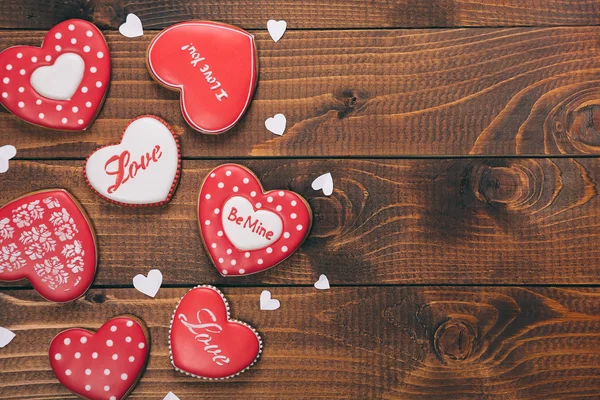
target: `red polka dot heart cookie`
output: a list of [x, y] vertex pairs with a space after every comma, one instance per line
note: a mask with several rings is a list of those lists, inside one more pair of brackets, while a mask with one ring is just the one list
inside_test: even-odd
[[168, 89], [180, 91], [182, 112], [186, 122], [193, 128], [206, 134], [219, 134], [233, 127], [243, 115], [249, 106], [256, 88], [258, 70], [254, 36], [243, 30], [226, 24], [204, 21], [190, 21], [176, 24], [164, 30], [153, 39], [147, 53], [147, 63], [151, 76]]
[[63, 331], [54, 338], [49, 349], [49, 355], [51, 367], [61, 384], [76, 394], [86, 399], [95, 400], [122, 400], [131, 392], [141, 376], [145, 367], [149, 352], [149, 334], [146, 325], [140, 320], [132, 316], [124, 315], [109, 320], [94, 333], [87, 330], [75, 328]]
[[289, 257], [303, 242], [309, 233], [312, 222], [312, 213], [309, 205], [299, 194], [285, 190], [276, 190], [264, 192], [261, 184], [256, 176], [245, 167], [235, 164], [224, 164], [211, 171], [201, 187], [198, 208], [198, 216], [202, 238], [205, 246], [215, 266], [223, 276], [238, 276], [256, 273], [272, 267]]
[[48, 32], [41, 48], [28, 46], [14, 46], [0, 52], [0, 103], [12, 113], [26, 122], [51, 129], [77, 131], [86, 129], [93, 121], [100, 109], [106, 95], [110, 79], [110, 56], [108, 47], [103, 35], [92, 23], [83, 20], [73, 19], [58, 24]]
[[85, 212], [78, 203], [68, 192], [58, 189], [51, 189], [28, 194], [0, 208], [0, 280], [11, 281], [27, 278], [37, 292], [47, 299], [56, 302], [64, 302], [73, 300], [85, 293], [92, 283], [96, 271], [97, 251], [94, 231]]

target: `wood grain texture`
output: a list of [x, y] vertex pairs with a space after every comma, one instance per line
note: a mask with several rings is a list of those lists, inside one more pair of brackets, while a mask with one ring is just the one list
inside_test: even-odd
[[181, 21], [195, 19], [222, 21], [248, 29], [264, 29], [268, 19], [285, 19], [294, 29], [319, 28], [442, 27], [473, 26], [537, 26], [560, 25], [594, 25], [600, 23], [600, 4], [594, 0], [378, 0], [371, 1], [353, 0], [333, 0], [325, 2], [318, 0], [279, 2], [264, 0], [245, 1], [237, 0], [210, 0], [206, 1], [188, 0], [61, 0], [3, 0], [3, 14], [0, 17], [0, 28], [48, 28], [68, 18], [80, 18], [89, 20], [105, 28], [117, 29], [124, 21], [127, 13], [136, 13], [142, 20], [146, 28], [162, 28]]
[[216, 399], [438, 399], [442, 396], [451, 399], [592, 399], [600, 397], [600, 291], [596, 289], [517, 288], [388, 287], [333, 288], [328, 291], [318, 291], [313, 288], [271, 288], [272, 295], [281, 301], [281, 309], [272, 312], [259, 311], [258, 300], [262, 288], [229, 288], [224, 291], [230, 302], [234, 316], [255, 326], [262, 336], [265, 345], [262, 357], [252, 369], [236, 378], [225, 382], [199, 381], [174, 371], [170, 363], [168, 348], [169, 323], [176, 303], [188, 289], [161, 289], [156, 299], [150, 299], [132, 289], [91, 290], [85, 297], [71, 304], [58, 305], [42, 300], [33, 291], [5, 291], [0, 294], [0, 325], [14, 330], [18, 336], [0, 354], [0, 399], [73, 399], [73, 395], [60, 385], [49, 368], [48, 345], [56, 334], [71, 327], [96, 329], [108, 319], [123, 313], [131, 313], [145, 320], [151, 331], [151, 353], [147, 371], [129, 398], [161, 400], [168, 391], [173, 391], [183, 400], [207, 398]]
[[[100, 250], [100, 262], [96, 285], [130, 285], [133, 275], [154, 268], [162, 269], [166, 284], [204, 282], [234, 284], [311, 284], [324, 272], [333, 283], [344, 284], [489, 284], [599, 284], [598, 241], [600, 233], [600, 198], [597, 193], [600, 177], [600, 159], [553, 159], [356, 160], [256, 160], [242, 162], [260, 177], [266, 190], [289, 189], [298, 192], [308, 200], [314, 212], [314, 222], [310, 236], [297, 253], [277, 267], [253, 276], [222, 279], [211, 264], [201, 244], [196, 216], [197, 197], [200, 185], [211, 169], [222, 163], [218, 161], [185, 161], [180, 185], [171, 203], [163, 208], [133, 209], [112, 205], [96, 196], [86, 185], [82, 176], [83, 161], [18, 161], [0, 181], [0, 205], [25, 193], [53, 186], [67, 189], [83, 203], [96, 228]], [[335, 190], [331, 198], [311, 189], [311, 181], [328, 170], [333, 174]]]
[[[260, 79], [255, 98], [248, 113], [232, 131], [215, 137], [192, 131], [182, 118], [178, 94], [161, 87], [150, 78], [145, 65], [145, 51], [153, 34], [130, 40], [112, 32], [107, 36], [113, 59], [113, 79], [108, 98], [98, 119], [86, 133], [51, 132], [22, 122], [4, 110], [0, 114], [0, 143], [12, 143], [19, 149], [18, 158], [84, 158], [98, 146], [119, 140], [128, 121], [142, 114], [154, 114], [168, 121], [181, 136], [185, 157], [269, 157], [463, 155], [567, 155], [600, 154], [600, 69], [600, 47], [594, 37], [600, 36], [600, 27], [573, 27], [569, 28], [462, 29], [442, 30], [307, 31], [288, 32], [284, 40], [274, 44], [266, 33], [257, 33], [260, 65]], [[44, 35], [41, 31], [2, 31], [0, 35], [0, 48], [21, 44], [39, 45]], [[283, 137], [274, 136], [263, 127], [265, 119], [281, 111], [288, 118], [288, 129]]]

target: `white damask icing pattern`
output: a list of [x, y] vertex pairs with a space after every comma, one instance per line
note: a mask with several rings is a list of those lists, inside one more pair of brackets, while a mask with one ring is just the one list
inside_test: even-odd
[[[79, 231], [74, 220], [56, 198], [48, 197], [42, 201], [38, 200], [23, 205], [12, 211], [12, 219], [4, 218], [0, 220], [0, 273], [5, 271], [12, 272], [19, 270], [27, 265], [27, 259], [35, 261], [34, 269], [43, 282], [47, 284], [50, 289], [55, 290], [61, 285], [66, 283], [71, 279], [75, 279], [76, 286], [82, 278], [77, 275], [84, 271], [84, 259], [85, 253], [79, 240], [72, 240]], [[15, 228], [21, 232], [17, 239], [15, 235]], [[46, 213], [50, 213], [49, 218], [42, 220]], [[59, 250], [64, 259], [58, 256]]]

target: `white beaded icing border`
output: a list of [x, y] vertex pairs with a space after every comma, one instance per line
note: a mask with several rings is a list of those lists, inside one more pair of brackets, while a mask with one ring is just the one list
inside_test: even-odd
[[[173, 313], [169, 329], [169, 351], [171, 362], [175, 370], [191, 377], [214, 381], [230, 379], [239, 375], [251, 368], [258, 360], [261, 356], [263, 345], [262, 339], [258, 332], [250, 325], [242, 321], [230, 319], [230, 309], [229, 304], [223, 293], [219, 289], [214, 286], [204, 284], [206, 285], [198, 285], [191, 289], [183, 296], [181, 298], [177, 304]], [[215, 291], [221, 296], [222, 300], [226, 307], [227, 313], [227, 321], [237, 323], [245, 326], [251, 330], [255, 335], [259, 343], [259, 349], [255, 359], [252, 362], [252, 363], [242, 370], [226, 377], [214, 378], [206, 377], [192, 374], [177, 367], [174, 362], [172, 351], [171, 340], [172, 328], [176, 313], [179, 306], [184, 297], [192, 291], [199, 288], [207, 288]]]

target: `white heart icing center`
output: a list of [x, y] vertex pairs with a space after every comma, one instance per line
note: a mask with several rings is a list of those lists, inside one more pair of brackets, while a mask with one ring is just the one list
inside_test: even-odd
[[66, 53], [59, 56], [53, 65], [37, 68], [32, 74], [30, 78], [30, 82], [35, 91], [42, 96], [54, 100], [69, 100], [77, 90], [83, 78], [85, 67], [85, 63], [82, 57], [74, 53]]
[[225, 234], [231, 243], [240, 251], [255, 251], [269, 246], [279, 239], [282, 233], [283, 227], [283, 223], [281, 219], [276, 213], [265, 210], [259, 210], [255, 211], [253, 205], [245, 197], [235, 196], [226, 201], [221, 211], [222, 215], [222, 223]]

